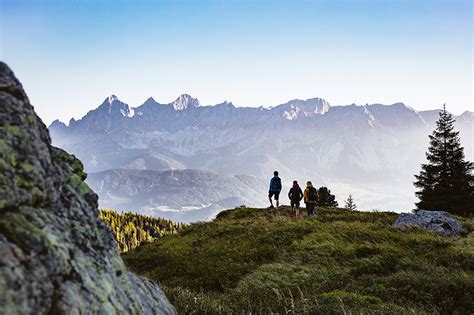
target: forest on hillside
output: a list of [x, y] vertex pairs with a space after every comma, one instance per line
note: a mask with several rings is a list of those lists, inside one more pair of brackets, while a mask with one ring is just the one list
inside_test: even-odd
[[130, 212], [126, 212], [120, 213], [114, 210], [104, 209], [100, 209], [99, 216], [109, 227], [117, 243], [117, 248], [119, 252], [126, 252], [137, 247], [144, 242], [151, 242], [166, 235], [175, 234], [186, 227], [181, 223], [176, 223], [170, 220], [137, 214]]

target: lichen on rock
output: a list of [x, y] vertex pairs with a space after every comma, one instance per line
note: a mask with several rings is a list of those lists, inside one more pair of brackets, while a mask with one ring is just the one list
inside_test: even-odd
[[86, 175], [81, 162], [63, 150], [51, 146], [51, 142], [47, 128], [35, 113], [20, 83], [6, 64], [0, 63], [0, 314], [54, 313], [65, 313], [69, 314], [96, 313], [174, 314], [175, 310], [158, 286], [150, 280], [135, 275], [127, 271], [121, 258], [116, 249], [112, 234], [98, 217], [97, 196], [84, 182]]
[[448, 212], [442, 211], [437, 211], [419, 210], [414, 213], [401, 213], [393, 225], [396, 228], [403, 230], [407, 226], [415, 226], [420, 227], [432, 232], [442, 235], [446, 236], [455, 235], [459, 235], [462, 231], [462, 224], [457, 220], [451, 216]]

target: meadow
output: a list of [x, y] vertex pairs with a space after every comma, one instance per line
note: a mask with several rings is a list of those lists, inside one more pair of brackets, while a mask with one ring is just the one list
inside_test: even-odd
[[214, 221], [191, 224], [177, 234], [167, 236], [141, 246], [122, 255], [128, 268], [159, 283], [180, 314], [250, 314], [286, 313], [295, 314], [370, 314], [374, 313], [395, 314], [471, 314], [474, 310], [474, 220], [458, 217], [463, 223], [464, 231], [460, 237], [443, 237], [415, 227], [401, 231], [392, 227], [398, 214], [387, 212], [363, 212], [340, 209], [317, 209], [318, 216], [299, 218], [291, 216], [286, 206], [278, 210], [241, 208], [221, 212]]

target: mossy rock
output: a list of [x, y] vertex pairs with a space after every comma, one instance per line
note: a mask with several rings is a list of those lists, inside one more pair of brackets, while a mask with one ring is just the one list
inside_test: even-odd
[[137, 276], [127, 271], [116, 249], [112, 234], [98, 217], [97, 197], [84, 182], [86, 176], [81, 162], [65, 151], [51, 146], [51, 142], [47, 128], [36, 115], [21, 85], [7, 66], [0, 62], [0, 139], [0, 297], [0, 314], [112, 314], [174, 314], [175, 310], [158, 286], [149, 280]]

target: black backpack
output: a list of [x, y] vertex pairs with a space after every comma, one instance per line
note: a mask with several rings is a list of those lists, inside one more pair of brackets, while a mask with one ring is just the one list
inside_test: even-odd
[[314, 201], [315, 203], [318, 199], [317, 189], [313, 187], [309, 187], [308, 196], [308, 200], [310, 201]]

